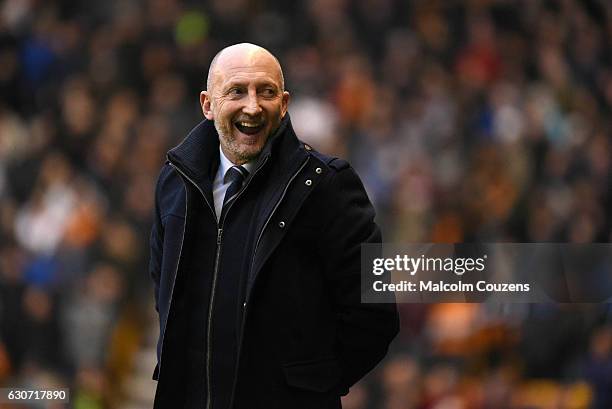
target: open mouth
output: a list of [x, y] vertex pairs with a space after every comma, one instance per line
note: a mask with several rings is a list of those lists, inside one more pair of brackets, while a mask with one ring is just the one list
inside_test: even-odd
[[242, 121], [238, 121], [234, 123], [235, 127], [241, 132], [248, 135], [252, 135], [257, 133], [261, 131], [264, 127], [264, 123], [256, 124], [258, 123], [253, 123]]

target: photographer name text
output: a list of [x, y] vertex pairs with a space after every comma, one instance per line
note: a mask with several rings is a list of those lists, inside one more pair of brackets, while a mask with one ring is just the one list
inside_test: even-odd
[[[412, 277], [419, 273], [424, 274], [446, 272], [454, 274], [455, 278], [469, 272], [477, 272], [482, 273], [486, 268], [487, 254], [480, 257], [427, 257], [423, 255], [416, 257], [410, 257], [406, 255], [399, 255], [389, 258], [373, 258], [371, 271], [374, 276], [381, 276], [386, 273], [394, 272]], [[489, 282], [485, 280], [480, 280], [473, 282], [454, 281], [448, 282], [441, 280], [420, 280], [416, 282], [405, 280], [390, 282], [382, 280], [377, 280], [372, 283], [374, 292], [431, 292], [435, 293], [450, 292], [530, 292], [530, 283], [511, 283]]]

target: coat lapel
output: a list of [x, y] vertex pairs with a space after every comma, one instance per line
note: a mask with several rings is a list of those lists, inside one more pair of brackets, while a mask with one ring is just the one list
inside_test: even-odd
[[293, 166], [283, 174], [283, 183], [276, 184], [276, 190], [273, 194], [267, 206], [264, 206], [258, 217], [261, 222], [258, 230], [261, 237], [256, 244], [254, 251], [253, 260], [247, 284], [247, 302], [255, 281], [261, 272], [263, 267], [290, 228], [299, 211], [311, 192], [322, 179], [323, 173], [316, 173], [315, 168], [321, 169], [320, 162], [312, 157], [302, 149], [293, 159]]

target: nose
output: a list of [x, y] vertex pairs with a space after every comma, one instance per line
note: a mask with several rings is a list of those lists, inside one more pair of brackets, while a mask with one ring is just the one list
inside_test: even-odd
[[256, 116], [258, 115], [263, 111], [260, 105], [258, 96], [256, 92], [250, 91], [245, 105], [242, 112], [251, 116]]

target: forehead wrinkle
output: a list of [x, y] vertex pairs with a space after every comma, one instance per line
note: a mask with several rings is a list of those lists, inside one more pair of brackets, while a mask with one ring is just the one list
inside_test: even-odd
[[225, 73], [221, 73], [222, 77], [222, 83], [237, 81], [256, 81], [261, 80], [268, 81], [274, 83], [278, 85], [280, 81], [277, 75], [276, 76], [269, 72], [269, 70], [261, 69], [257, 67], [240, 67], [227, 70]]

